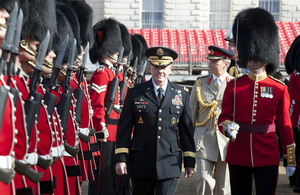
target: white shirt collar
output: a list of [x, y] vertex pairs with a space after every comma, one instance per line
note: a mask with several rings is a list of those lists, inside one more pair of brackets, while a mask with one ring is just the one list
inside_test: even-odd
[[[157, 96], [158, 92], [157, 90], [161, 87], [158, 87], [158, 86], [154, 81], [152, 77], [152, 81], [154, 88], [154, 90]], [[166, 90], [168, 83], [168, 79], [163, 86], [160, 88], [163, 88], [163, 94], [165, 97], [166, 91]]]
[[[219, 82], [222, 83], [225, 81], [227, 74], [227, 72], [224, 72], [226, 73], [221, 76], [217, 78], [219, 78]], [[212, 75], [214, 80], [216, 83], [217, 75], [216, 77], [213, 73]]]

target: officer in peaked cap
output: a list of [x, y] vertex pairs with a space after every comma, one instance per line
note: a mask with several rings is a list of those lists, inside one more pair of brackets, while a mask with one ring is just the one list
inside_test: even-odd
[[209, 46], [209, 53], [207, 57], [209, 60], [209, 68], [210, 74], [208, 75], [197, 78], [190, 95], [190, 105], [191, 107], [193, 124], [195, 132], [195, 136], [197, 172], [197, 194], [230, 194], [229, 172], [228, 165], [225, 161], [227, 146], [229, 139], [220, 133], [217, 124], [217, 120], [220, 114], [223, 95], [228, 82], [233, 79], [226, 71], [234, 54], [232, 52], [225, 49], [213, 46]]
[[210, 52], [207, 57], [207, 59], [212, 60], [213, 60], [230, 59], [235, 56], [234, 55], [233, 52], [227, 50], [219, 47], [213, 46], [209, 46], [208, 48]]
[[130, 86], [126, 97], [124, 105], [118, 125], [116, 143], [116, 171], [118, 175], [128, 174], [131, 178], [133, 190], [133, 194], [174, 194], [178, 179], [181, 175], [182, 159], [182, 150], [183, 154], [185, 171], [185, 177], [189, 177], [194, 173], [195, 157], [195, 147], [193, 141], [193, 130], [191, 118], [191, 112], [189, 104], [189, 94], [187, 89], [169, 81], [168, 78], [173, 66], [173, 62], [177, 57], [177, 53], [172, 49], [161, 47], [154, 47], [148, 49], [145, 54], [148, 58], [150, 63], [148, 67], [152, 76], [150, 80], [139, 84]]
[[161, 47], [151, 47], [153, 48], [149, 48], [145, 53], [146, 57], [148, 57], [148, 59], [151, 65], [155, 66], [164, 67], [171, 65], [172, 65], [174, 60], [177, 59], [178, 55], [177, 52], [169, 48]]
[[[222, 104], [221, 113], [218, 120], [220, 130], [224, 135], [236, 141], [229, 141], [226, 157], [226, 161], [229, 165], [230, 175], [230, 180], [232, 195], [239, 194], [252, 194], [252, 178], [254, 173], [256, 193], [261, 194], [275, 194], [277, 182], [279, 160], [277, 139], [275, 133], [275, 128], [274, 119], [278, 119], [280, 137], [283, 148], [284, 165], [286, 169], [287, 176], [292, 175], [295, 169], [295, 153], [291, 121], [289, 115], [290, 97], [286, 86], [280, 81], [267, 75], [273, 74], [277, 70], [279, 62], [279, 41], [278, 28], [271, 13], [261, 8], [250, 8], [241, 11], [234, 20], [233, 31], [234, 40], [238, 50], [240, 67], [249, 69], [249, 73], [239, 78], [233, 82], [229, 82], [225, 90]], [[238, 41], [234, 38], [238, 36]]]

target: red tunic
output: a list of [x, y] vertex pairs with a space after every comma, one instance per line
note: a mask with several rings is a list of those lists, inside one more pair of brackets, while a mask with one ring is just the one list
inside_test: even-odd
[[[280, 82], [273, 79], [268, 76], [261, 80], [256, 82], [252, 80], [246, 75], [236, 80], [236, 99], [235, 122], [266, 125], [274, 124], [275, 117], [278, 121], [279, 128], [283, 149], [284, 156], [287, 154], [287, 146], [293, 144], [293, 140], [291, 124], [289, 113], [290, 98], [286, 86]], [[264, 134], [244, 132], [240, 129], [234, 142], [230, 141], [227, 150], [226, 161], [230, 164], [253, 167], [258, 167], [272, 165], [279, 165], [279, 157], [277, 139], [275, 133], [268, 133]], [[226, 90], [225, 89], [222, 105], [222, 110], [218, 122], [219, 124], [227, 120], [233, 121], [234, 85], [234, 81], [228, 83]], [[262, 97], [262, 89], [266, 89], [263, 87], [271, 87], [273, 96], [272, 98]], [[220, 131], [224, 130], [220, 124]]]
[[[91, 89], [90, 96], [91, 94], [91, 101], [92, 107], [94, 111], [93, 119], [93, 123], [96, 130], [96, 132], [98, 132], [102, 130], [101, 122], [105, 122], [109, 133], [108, 139], [106, 140], [115, 142], [116, 138], [116, 135], [117, 125], [107, 124], [105, 120], [105, 109], [104, 105], [105, 99], [109, 85], [112, 81], [115, 76], [115, 75], [114, 71], [110, 69], [103, 65], [99, 65], [99, 66], [92, 76], [90, 81]], [[110, 115], [109, 118], [114, 119], [119, 119], [119, 114], [112, 110]], [[117, 91], [115, 100], [114, 105], [119, 106], [119, 91]]]
[[300, 91], [300, 73], [295, 71], [294, 70], [290, 77], [289, 86], [289, 91], [292, 105], [291, 106], [292, 111], [291, 116], [292, 128], [298, 128], [298, 124], [300, 112], [300, 95], [299, 97]]

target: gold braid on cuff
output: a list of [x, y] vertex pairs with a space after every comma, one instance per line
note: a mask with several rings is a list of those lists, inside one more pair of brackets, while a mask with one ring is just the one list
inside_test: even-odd
[[290, 144], [292, 145], [287, 145], [287, 165], [290, 166], [296, 166], [295, 155], [295, 144]]
[[195, 152], [187, 151], [183, 153], [183, 156], [186, 157], [191, 157], [195, 158]]
[[129, 153], [129, 149], [127, 148], [118, 148], [115, 150], [115, 154], [123, 153], [127, 153], [128, 154]]

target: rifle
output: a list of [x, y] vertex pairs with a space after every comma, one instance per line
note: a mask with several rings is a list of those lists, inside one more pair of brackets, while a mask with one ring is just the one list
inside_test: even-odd
[[55, 69], [50, 79], [50, 75], [46, 75], [45, 78], [45, 84], [46, 92], [44, 96], [44, 102], [46, 106], [47, 104], [47, 110], [51, 117], [57, 100], [57, 96], [51, 93], [52, 87], [56, 85], [57, 76], [59, 72], [63, 58], [67, 45], [69, 37], [68, 34], [65, 39], [62, 43], [58, 54], [56, 58], [55, 65]]
[[127, 86], [127, 82], [128, 76], [127, 78], [127, 73], [129, 66], [130, 61], [129, 59], [131, 58], [132, 52], [131, 50], [128, 56], [128, 59], [125, 67], [124, 68], [123, 74], [124, 76], [123, 80], [120, 83], [120, 103], [121, 105], [124, 101], [125, 97], [125, 93]]
[[131, 80], [134, 85], [135, 82], [135, 76], [137, 68], [138, 58], [139, 57], [136, 57], [134, 62], [132, 75], [131, 76]]
[[[11, 77], [14, 76], [15, 76], [15, 64], [16, 58], [19, 53], [18, 53], [20, 38], [22, 28], [23, 18], [23, 13], [21, 9], [20, 9], [17, 20], [16, 24], [13, 38], [11, 48], [11, 52], [10, 59], [7, 65], [7, 72], [8, 78], [7, 85], [9, 86], [11, 81]], [[11, 87], [10, 89], [10, 93], [14, 95], [14, 105], [16, 109], [16, 107], [18, 100], [18, 93], [19, 93], [17, 89]]]
[[[75, 59], [76, 45], [76, 39], [74, 39], [69, 55], [68, 60], [66, 75], [63, 82], [62, 86], [63, 88], [63, 92], [60, 96], [60, 99], [56, 106], [61, 119], [61, 122], [63, 130], [62, 130], [65, 135], [67, 132], [68, 123], [70, 107], [71, 103], [72, 94], [73, 90], [71, 86], [70, 85], [70, 79], [71, 73], [73, 69], [73, 63]], [[66, 151], [74, 157], [76, 156], [79, 151], [79, 149], [71, 146], [65, 142], [64, 141], [64, 146]]]
[[140, 83], [143, 82], [144, 77], [144, 73], [146, 69], [147, 63], [147, 61], [146, 61], [141, 65], [139, 66], [138, 73], [138, 77], [136, 83]]
[[[18, 6], [16, 2], [15, 5], [7, 21], [7, 28], [4, 39], [2, 45], [2, 54], [0, 60], [0, 74], [2, 74], [6, 66], [8, 55], [10, 51], [11, 47], [12, 38], [14, 33], [13, 32], [15, 28], [16, 21], [18, 9]], [[2, 102], [4, 103], [0, 104], [0, 126], [2, 126], [2, 122], [4, 115], [5, 107], [7, 100], [9, 91], [8, 90], [5, 86], [0, 86], [0, 99], [4, 101]]]
[[[89, 48], [89, 43], [88, 43], [84, 51], [84, 55], [80, 65], [76, 74], [76, 77], [78, 82], [78, 86], [74, 91], [74, 96], [76, 99], [76, 106], [75, 110], [76, 114], [76, 121], [79, 123], [77, 124], [81, 124], [81, 110], [84, 93], [84, 91], [81, 87], [81, 82], [83, 82], [83, 73], [85, 69], [86, 59], [87, 61]], [[87, 135], [80, 131], [79, 131], [78, 135], [81, 140], [87, 143], [90, 141], [91, 135]]]
[[26, 115], [27, 129], [29, 138], [30, 140], [32, 130], [34, 123], [39, 117], [40, 108], [41, 106], [42, 94], [38, 93], [37, 90], [37, 86], [40, 78], [40, 74], [47, 49], [50, 38], [50, 34], [48, 30], [46, 36], [40, 46], [36, 62], [35, 67], [34, 73], [30, 81], [29, 86], [30, 92], [27, 100], [25, 100], [25, 111]]
[[[124, 48], [123, 46], [120, 52], [117, 64], [117, 68], [115, 76], [112, 81], [109, 85], [107, 91], [104, 104], [105, 110], [105, 120], [108, 125], [110, 123], [110, 119], [109, 117], [112, 110], [115, 109], [116, 112], [117, 111], [114, 106], [113, 102], [114, 102], [116, 98], [116, 94], [118, 90], [119, 82], [120, 79], [116, 77], [118, 73], [118, 68], [121, 63], [122, 57], [123, 59]], [[106, 129], [106, 134], [103, 130], [102, 133], [104, 134], [100, 134], [100, 132], [95, 133], [97, 139], [107, 138], [108, 134]], [[102, 125], [102, 128], [107, 128], [103, 125]]]

